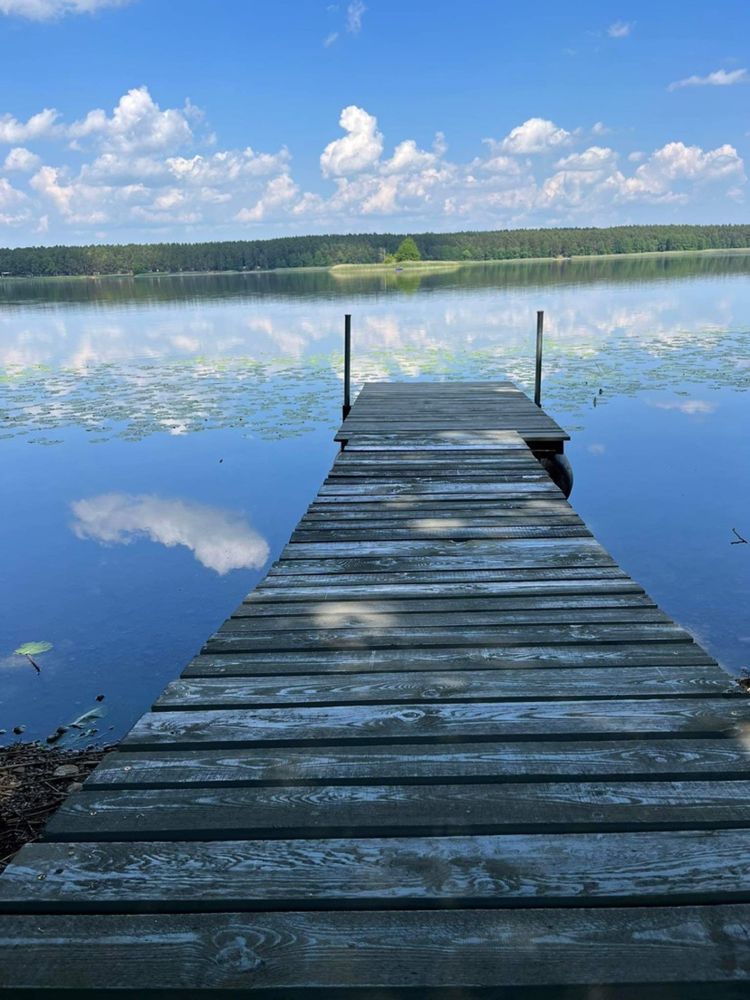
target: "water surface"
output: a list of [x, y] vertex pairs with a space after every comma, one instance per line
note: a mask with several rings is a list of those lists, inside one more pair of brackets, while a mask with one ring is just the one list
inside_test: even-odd
[[[397, 274], [338, 276], [324, 271], [86, 279], [7, 280], [0, 282], [0, 550], [3, 554], [0, 636], [0, 729], [25, 728], [24, 737], [41, 738], [90, 709], [96, 713], [65, 738], [83, 740], [120, 737], [265, 572], [309, 502], [332, 461], [341, 400], [341, 336], [343, 312], [353, 313], [354, 380], [511, 378], [528, 390], [533, 376], [534, 312], [546, 310], [544, 407], [573, 435], [567, 450], [575, 469], [574, 505], [624, 568], [736, 675], [750, 667], [750, 549], [733, 532], [750, 540], [750, 283], [750, 255], [716, 254], [472, 266], [429, 275]], [[41, 674], [14, 650], [29, 641], [53, 644], [36, 658]]]

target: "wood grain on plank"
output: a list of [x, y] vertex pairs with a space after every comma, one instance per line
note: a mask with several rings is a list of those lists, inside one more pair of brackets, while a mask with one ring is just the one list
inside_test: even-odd
[[[322, 610], [309, 615], [285, 616], [266, 616], [259, 620], [244, 613], [244, 604], [220, 628], [219, 632], [284, 632], [334, 629], [378, 632], [388, 630], [405, 628], [417, 630], [436, 627], [461, 629], [467, 632], [475, 628], [557, 624], [572, 625], [592, 623], [672, 623], [667, 615], [656, 606], [623, 604], [612, 606], [572, 606], [560, 608], [550, 607], [483, 611], [479, 610], [412, 613], [404, 616], [394, 612], [370, 612], [366, 607], [353, 611]], [[419, 642], [421, 630], [414, 633], [415, 644]]]
[[359, 614], [389, 614], [404, 615], [441, 612], [462, 613], [477, 611], [486, 612], [522, 611], [546, 608], [591, 608], [656, 607], [649, 595], [635, 589], [623, 591], [599, 587], [583, 593], [535, 593], [527, 591], [526, 596], [468, 597], [445, 598], [438, 596], [425, 599], [408, 597], [402, 600], [389, 599], [357, 600], [337, 600], [330, 594], [320, 600], [282, 601], [277, 593], [275, 601], [245, 600], [232, 612], [232, 617], [265, 618], [278, 615], [315, 616], [322, 614], [329, 616]]
[[166, 840], [269, 837], [276, 838], [468, 835], [490, 833], [559, 833], [641, 830], [750, 828], [750, 781], [704, 781], [606, 782], [479, 784], [293, 786], [256, 788], [129, 789], [118, 791], [85, 791], [68, 797], [44, 830], [44, 841], [101, 840]]
[[422, 740], [436, 742], [446, 740], [506, 739], [601, 738], [628, 735], [639, 738], [654, 736], [733, 737], [750, 721], [750, 705], [741, 695], [731, 697], [650, 700], [616, 698], [605, 701], [596, 700], [469, 703], [440, 702], [404, 704], [345, 705], [221, 710], [161, 711], [144, 714], [125, 738], [122, 746], [162, 749], [171, 744], [197, 747], [264, 744], [339, 743]]
[[533, 781], [638, 780], [658, 781], [689, 778], [720, 779], [750, 779], [750, 752], [740, 739], [644, 739], [608, 739], [592, 741], [559, 740], [514, 742], [497, 741], [432, 744], [362, 745], [294, 748], [234, 747], [219, 749], [183, 750], [176, 746], [162, 751], [120, 749], [107, 755], [87, 780], [84, 788], [172, 787], [189, 786], [266, 784], [279, 785], [307, 783], [453, 783]]
[[548, 538], [572, 538], [591, 537], [587, 528], [577, 524], [506, 524], [500, 526], [484, 527], [437, 527], [432, 526], [407, 529], [336, 528], [331, 525], [322, 530], [295, 530], [289, 540], [294, 543], [326, 542], [331, 540], [352, 542], [430, 540], [442, 540], [457, 541], [481, 539]]
[[624, 642], [605, 643], [579, 641], [568, 645], [476, 647], [416, 647], [409, 649], [408, 656], [400, 648], [388, 649], [239, 651], [220, 649], [216, 653], [204, 652], [189, 662], [181, 676], [245, 676], [341, 673], [345, 672], [413, 670], [516, 669], [526, 667], [544, 671], [588, 667], [611, 669], [639, 666], [646, 667], [716, 664], [696, 643]]
[[574, 597], [580, 595], [644, 594], [643, 588], [624, 576], [607, 577], [524, 580], [467, 581], [422, 583], [402, 581], [364, 584], [342, 583], [338, 586], [331, 586], [329, 582], [299, 586], [294, 584], [267, 586], [264, 581], [252, 592], [245, 597], [244, 602], [259, 605], [269, 603], [301, 602], [378, 601], [409, 604], [415, 602], [429, 604], [436, 600], [451, 601], [482, 599], [524, 599], [549, 596]]
[[467, 584], [474, 588], [487, 583], [494, 587], [513, 586], [519, 583], [546, 582], [557, 583], [574, 580], [617, 580], [631, 582], [625, 573], [612, 561], [605, 564], [576, 565], [570, 557], [565, 563], [549, 566], [506, 566], [498, 569], [474, 567], [467, 569], [450, 565], [446, 568], [415, 568], [381, 572], [371, 564], [362, 571], [350, 570], [320, 580], [321, 572], [297, 573], [293, 581], [285, 579], [283, 572], [277, 572], [280, 563], [273, 564], [259, 588], [265, 591], [274, 588], [313, 586], [328, 590], [352, 586], [372, 588], [372, 593], [377, 595], [384, 586], [403, 585], [420, 588], [419, 593], [437, 592], [446, 585]]
[[327, 909], [471, 906], [569, 906], [632, 904], [695, 904], [739, 902], [750, 894], [750, 869], [746, 863], [747, 831], [733, 830], [483, 835], [473, 836], [258, 840], [34, 843], [23, 847], [0, 880], [0, 911], [27, 912], [122, 912], [193, 910], [313, 909], [324, 903]]
[[[507, 1000], [536, 1000], [530, 989], [541, 984], [557, 991], [587, 983], [621, 1000], [739, 1000], [747, 995], [750, 965], [750, 948], [746, 931], [750, 919], [748, 904], [710, 906], [428, 911], [165, 914], [0, 917], [0, 938], [4, 959], [3, 982], [19, 996], [45, 982], [83, 997], [102, 996], [104, 990], [131, 990], [142, 998], [160, 990], [194, 996], [192, 990], [224, 991], [238, 997], [246, 991], [286, 998], [334, 996], [340, 991], [353, 1000], [377, 995], [397, 1000], [414, 996], [414, 983], [434, 997], [449, 989], [465, 1000], [472, 1000], [501, 983]], [[581, 1000], [592, 991], [564, 993], [565, 1000]]]
[[160, 710], [187, 710], [228, 707], [252, 707], [315, 704], [483, 700], [553, 700], [577, 698], [649, 697], [700, 696], [737, 692], [730, 678], [717, 667], [683, 666], [675, 668], [621, 668], [613, 674], [599, 669], [572, 668], [564, 671], [541, 671], [534, 669], [503, 670], [358, 672], [298, 675], [292, 677], [186, 678], [171, 682], [157, 700], [154, 708]]
[[[552, 559], [561, 562], [566, 559], [574, 560], [578, 556], [593, 556], [609, 565], [611, 558], [597, 541], [590, 537], [577, 539], [536, 539], [461, 541], [457, 542], [421, 540], [391, 542], [357, 543], [289, 543], [282, 552], [282, 560], [360, 559], [367, 558], [415, 558], [452, 556], [458, 560], [465, 558], [470, 559], [475, 554], [485, 557], [496, 556], [501, 559], [521, 560], [518, 565], [534, 564], [536, 560]], [[508, 565], [515, 565], [511, 560]]]
[[380, 628], [376, 626], [347, 629], [318, 628], [305, 631], [287, 631], [273, 632], [252, 628], [246, 631], [241, 628], [243, 619], [234, 619], [206, 641], [205, 651], [244, 651], [405, 649], [432, 647], [490, 647], [562, 644], [639, 642], [692, 642], [692, 637], [680, 627], [668, 622], [593, 622], [574, 624], [543, 624], [533, 623], [511, 626], [459, 627], [426, 627], [420, 630], [417, 645], [414, 630], [407, 627]]

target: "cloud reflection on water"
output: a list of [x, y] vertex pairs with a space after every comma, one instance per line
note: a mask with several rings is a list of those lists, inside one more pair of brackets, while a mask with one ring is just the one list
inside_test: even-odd
[[[284, 292], [211, 297], [228, 279], [220, 275], [184, 280], [177, 286], [169, 281], [161, 296], [132, 303], [122, 296], [145, 288], [155, 296], [160, 283], [132, 283], [110, 300], [45, 302], [41, 295], [81, 295], [90, 285], [67, 280], [37, 287], [15, 282], [7, 290], [19, 300], [0, 314], [0, 363], [8, 373], [0, 378], [1, 439], [24, 434], [35, 444], [58, 444], [60, 429], [81, 428], [95, 444], [118, 438], [135, 442], [153, 434], [183, 435], [199, 431], [232, 428], [249, 437], [272, 440], [302, 435], [315, 426], [333, 429], [340, 404], [342, 311], [350, 308], [354, 315], [353, 387], [367, 380], [413, 378], [511, 379], [528, 390], [533, 382], [533, 321], [536, 308], [545, 306], [545, 401], [555, 411], [575, 420], [600, 388], [597, 406], [644, 389], [661, 391], [707, 383], [744, 389], [748, 374], [742, 368], [750, 303], [750, 255], [745, 255], [739, 271], [734, 257], [691, 259], [689, 275], [637, 285], [616, 279], [620, 262], [602, 261], [595, 265], [601, 280], [580, 283], [594, 264], [566, 266], [567, 283], [464, 287], [456, 275], [434, 276], [428, 294], [402, 295], [353, 282], [350, 297], [316, 294], [319, 273], [284, 276]], [[504, 267], [486, 268], [486, 280], [500, 280]], [[669, 261], [650, 261], [658, 276]], [[120, 286], [102, 281], [99, 296]], [[469, 278], [485, 272], [468, 268]]]
[[200, 564], [222, 576], [234, 569], [261, 569], [267, 561], [270, 551], [268, 543], [238, 515], [226, 510], [185, 500], [164, 498], [154, 495], [133, 495], [121, 493], [110, 493], [72, 502], [71, 508], [76, 518], [71, 527], [78, 538], [95, 540], [102, 544], [129, 544], [139, 538], [146, 538], [168, 547], [181, 545], [190, 549]]
[[701, 415], [707, 415], [715, 412], [718, 404], [699, 399], [689, 399], [682, 401], [675, 400], [669, 401], [655, 401], [650, 404], [657, 408], [665, 410], [675, 410], [690, 416]]

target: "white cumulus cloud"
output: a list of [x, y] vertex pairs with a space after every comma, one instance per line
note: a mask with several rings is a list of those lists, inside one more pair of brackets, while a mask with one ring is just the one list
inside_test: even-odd
[[46, 109], [30, 117], [25, 123], [8, 114], [0, 116], [0, 143], [14, 143], [26, 142], [52, 135], [56, 127], [56, 121], [59, 116], [57, 111], [53, 109]]
[[299, 188], [288, 174], [281, 174], [268, 182], [261, 196], [253, 206], [241, 209], [236, 216], [237, 220], [241, 222], [252, 222], [265, 218], [268, 212], [283, 206], [290, 206], [296, 199], [299, 194]]
[[4, 162], [4, 169], [9, 171], [30, 172], [36, 169], [41, 164], [41, 158], [29, 150], [23, 147], [14, 147], [7, 155]]
[[419, 149], [414, 140], [405, 140], [397, 145], [391, 158], [383, 164], [383, 172], [388, 173], [402, 173], [406, 171], [428, 167], [435, 164], [437, 157], [435, 153]]
[[511, 130], [505, 138], [498, 143], [494, 144], [500, 152], [518, 155], [525, 155], [546, 152], [555, 148], [569, 143], [572, 137], [570, 132], [556, 125], [551, 121], [537, 117], [533, 117]]
[[132, 89], [120, 98], [110, 117], [101, 108], [89, 112], [85, 118], [72, 124], [67, 130], [67, 135], [75, 141], [92, 137], [104, 147], [124, 153], [164, 151], [178, 148], [192, 139], [193, 135], [188, 116], [193, 108], [161, 110], [158, 104], [153, 100], [146, 86]]
[[28, 221], [28, 212], [27, 208], [28, 198], [26, 194], [14, 188], [6, 178], [0, 178], [0, 225], [16, 226]]
[[362, 170], [374, 164], [379, 158], [383, 149], [383, 137], [377, 127], [377, 119], [361, 108], [351, 104], [341, 112], [339, 123], [347, 134], [342, 138], [330, 142], [325, 148], [320, 158], [321, 169], [324, 176], [345, 176]]
[[706, 151], [695, 145], [688, 146], [681, 142], [671, 142], [657, 150], [635, 171], [634, 181], [658, 187], [666, 187], [670, 182], [682, 180], [704, 182], [730, 178], [744, 179], [744, 166], [742, 160], [734, 147], [728, 144]]
[[[743, 159], [729, 142], [710, 149], [674, 140], [651, 152], [620, 150], [591, 140], [607, 131], [604, 127], [566, 129], [543, 117], [528, 118], [502, 138], [485, 140], [481, 154], [465, 160], [451, 158], [441, 132], [427, 149], [413, 137], [396, 136], [389, 155], [376, 116], [356, 104], [343, 108], [339, 121], [344, 133], [322, 149], [319, 180], [304, 190], [297, 181], [289, 150], [221, 149], [204, 134], [199, 114], [188, 101], [180, 108], [161, 107], [145, 86], [127, 91], [109, 113], [97, 108], [71, 124], [49, 109], [23, 122], [9, 113], [0, 118], [0, 136], [12, 141], [3, 165], [14, 182], [4, 181], [0, 226], [12, 227], [9, 243], [20, 231], [44, 233], [50, 242], [117, 241], [132, 239], [232, 239], [296, 231], [326, 231], [386, 228], [395, 222], [401, 229], [498, 228], [541, 225], [606, 225], [625, 221], [672, 221], [674, 207], [696, 205], [720, 210], [720, 219], [732, 219], [731, 203], [742, 201], [746, 182]], [[43, 160], [35, 150], [33, 133], [45, 141]]]

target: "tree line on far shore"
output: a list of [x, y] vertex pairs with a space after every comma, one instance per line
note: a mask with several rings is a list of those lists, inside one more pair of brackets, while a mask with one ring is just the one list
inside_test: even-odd
[[661, 225], [594, 228], [523, 229], [476, 232], [423, 233], [404, 238], [403, 234], [366, 234], [299, 236], [262, 240], [242, 240], [215, 242], [31, 247], [0, 249], [0, 276], [69, 276], [220, 271], [247, 271], [302, 267], [326, 267], [339, 264], [378, 263], [404, 260], [451, 261], [483, 261], [657, 252], [741, 248], [750, 247], [750, 225]]

